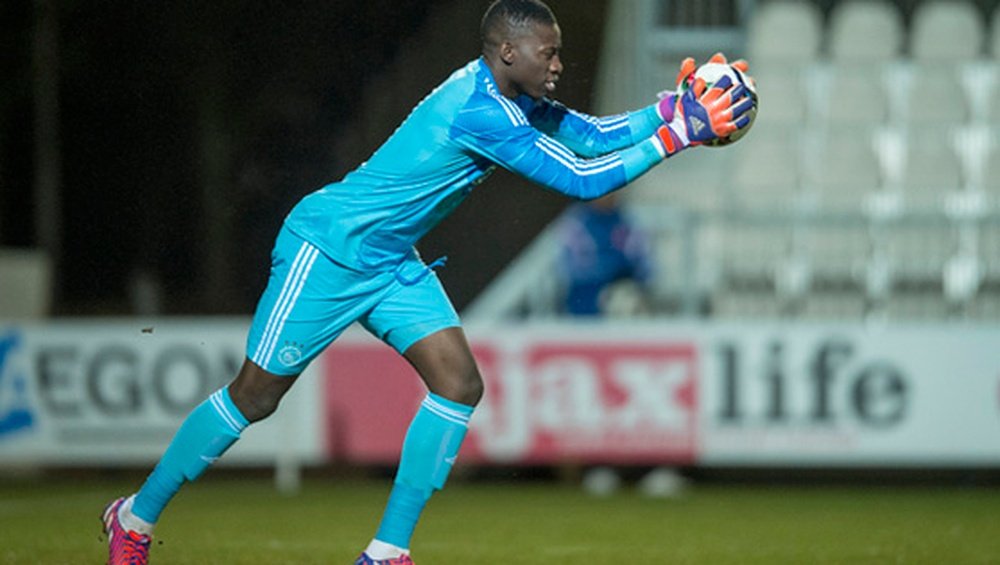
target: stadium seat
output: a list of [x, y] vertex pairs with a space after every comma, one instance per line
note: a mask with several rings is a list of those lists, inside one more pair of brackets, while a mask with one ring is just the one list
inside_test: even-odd
[[835, 61], [846, 61], [862, 62], [868, 65], [887, 62], [897, 58], [900, 54], [903, 43], [904, 31], [901, 15], [897, 7], [886, 0], [848, 0], [836, 4], [832, 13], [828, 32], [830, 57]]
[[[987, 98], [985, 111], [987, 119], [993, 123], [995, 128], [1000, 128], [1000, 85], [995, 84], [993, 90]], [[1000, 77], [1000, 54], [997, 55], [997, 63], [995, 67], [998, 77]], [[1000, 31], [995, 34], [1000, 36]]]
[[935, 62], [914, 62], [911, 83], [909, 90], [910, 95], [906, 105], [905, 119], [908, 124], [925, 125], [933, 125], [939, 128], [956, 128], [969, 122], [971, 114], [969, 96], [961, 77], [961, 69], [954, 64]]
[[883, 78], [884, 67], [859, 68], [854, 64], [835, 63], [830, 70], [831, 95], [826, 99], [826, 121], [834, 127], [852, 124], [858, 124], [872, 127], [886, 123], [889, 115], [889, 108]]
[[748, 27], [748, 55], [755, 65], [762, 65], [776, 62], [785, 65], [809, 65], [818, 57], [822, 35], [822, 18], [816, 3], [804, 0], [773, 0], [763, 3], [753, 12]]
[[654, 169], [627, 189], [623, 194], [627, 198], [634, 204], [649, 203], [673, 205], [689, 211], [705, 213], [717, 212], [723, 208], [728, 198], [729, 190], [724, 181], [730, 178], [732, 153], [728, 151], [715, 151], [695, 150], [686, 152], [671, 159], [669, 163]]
[[977, 257], [971, 254], [960, 252], [948, 260], [944, 267], [942, 279], [943, 291], [946, 299], [953, 304], [968, 304], [975, 296], [982, 281], [982, 266]]
[[995, 322], [1000, 320], [1000, 292], [992, 291], [984, 292], [980, 291], [970, 302], [966, 310], [966, 317], [971, 320], [988, 321]]
[[896, 290], [891, 293], [885, 305], [885, 318], [892, 321], [917, 321], [940, 320], [947, 318], [951, 309], [941, 293], [934, 289]]
[[811, 222], [804, 227], [803, 238], [805, 254], [810, 259], [813, 280], [820, 285], [830, 284], [840, 286], [858, 282], [867, 264], [871, 251], [871, 241], [867, 225], [856, 220], [839, 223], [833, 222]]
[[761, 291], [740, 291], [728, 290], [713, 295], [711, 301], [711, 313], [713, 318], [727, 320], [749, 320], [758, 321], [762, 319], [770, 319], [777, 318], [781, 312], [780, 304], [773, 292]]
[[886, 226], [880, 238], [884, 246], [885, 254], [893, 274], [893, 280], [916, 281], [921, 282], [940, 281], [944, 267], [948, 261], [958, 250], [958, 236], [955, 227], [942, 221], [933, 223], [905, 223]]
[[981, 226], [978, 236], [978, 244], [977, 248], [985, 279], [994, 284], [1000, 282], [1000, 224], [992, 223], [986, 223]]
[[797, 131], [791, 128], [758, 124], [748, 136], [745, 142], [733, 147], [735, 166], [733, 200], [745, 209], [790, 210], [794, 207], [800, 194], [801, 174], [800, 148], [797, 142]]
[[984, 161], [982, 172], [979, 176], [981, 179], [981, 187], [987, 195], [987, 199], [993, 202], [993, 211], [997, 212], [1000, 207], [1000, 146], [997, 142], [999, 139], [994, 141]]
[[781, 222], [746, 224], [729, 221], [722, 232], [721, 258], [721, 270], [724, 278], [752, 281], [773, 280], [778, 265], [786, 259], [791, 249], [792, 239], [791, 222]]
[[948, 136], [935, 129], [918, 129], [910, 131], [906, 145], [906, 157], [901, 180], [906, 208], [910, 210], [939, 212], [943, 211], [948, 194], [959, 190], [963, 183], [962, 165]]
[[806, 296], [801, 315], [804, 319], [811, 320], [831, 321], [850, 320], [861, 320], [864, 316], [866, 309], [866, 299], [861, 291], [846, 289], [844, 290], [820, 291], [812, 291]]
[[804, 86], [806, 78], [804, 69], [780, 64], [759, 64], [754, 60], [751, 71], [757, 83], [757, 89], [763, 104], [757, 116], [754, 128], [758, 128], [762, 123], [787, 124], [799, 125], [808, 118], [808, 93]]
[[[672, 231], [656, 232], [650, 242], [653, 268], [653, 276], [650, 281], [650, 292], [655, 302], [663, 304], [674, 299], [686, 290], [684, 276], [697, 276], [697, 272], [693, 273], [687, 271], [692, 267], [684, 263], [683, 246], [683, 235]], [[711, 287], [711, 281], [706, 279], [694, 279], [699, 290]], [[695, 261], [700, 259], [706, 263], [712, 264], [712, 253], [701, 253], [696, 256]], [[701, 266], [700, 262], [693, 267], [697, 270]], [[690, 235], [697, 237], [697, 232]]]
[[979, 10], [971, 1], [959, 0], [931, 0], [917, 5], [913, 14], [910, 37], [910, 55], [917, 62], [942, 61], [967, 61], [980, 57], [982, 53], [984, 34], [984, 22]]
[[880, 189], [883, 177], [880, 163], [873, 147], [873, 131], [866, 127], [838, 127], [830, 129], [819, 148], [810, 155], [806, 175], [806, 190], [815, 190], [820, 203], [830, 211], [845, 210], [861, 211], [866, 206], [869, 196]]

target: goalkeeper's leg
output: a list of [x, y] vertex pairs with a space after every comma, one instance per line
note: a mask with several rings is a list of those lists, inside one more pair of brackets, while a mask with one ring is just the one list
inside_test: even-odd
[[102, 521], [109, 545], [109, 564], [147, 564], [152, 530], [166, 506], [185, 482], [195, 480], [230, 447], [239, 439], [241, 433], [250, 423], [261, 420], [273, 412], [279, 401], [295, 380], [294, 376], [279, 376], [269, 373], [247, 359], [234, 382], [215, 392], [188, 415], [178, 430], [159, 462], [136, 494], [112, 501], [102, 514]]
[[239, 439], [241, 433], [249, 424], [265, 418], [275, 410], [281, 398], [294, 382], [296, 377], [273, 375], [246, 360], [237, 378], [228, 386], [217, 391], [193, 410], [183, 422], [161, 459], [134, 498], [122, 511], [123, 524], [139, 532], [148, 532], [157, 521], [165, 507], [185, 482], [195, 480], [230, 447]]
[[466, 434], [469, 419], [482, 394], [482, 381], [461, 327], [452, 327], [437, 332], [419, 341], [405, 351], [405, 357], [421, 375], [430, 390], [413, 419], [404, 440], [401, 458], [391, 494], [376, 536], [365, 552], [372, 562], [389, 562], [408, 553], [411, 537], [422, 510], [433, 493], [443, 487]]

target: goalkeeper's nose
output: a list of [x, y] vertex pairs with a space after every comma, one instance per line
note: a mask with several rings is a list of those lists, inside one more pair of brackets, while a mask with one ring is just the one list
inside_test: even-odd
[[558, 79], [564, 68], [560, 57], [557, 53], [552, 59], [550, 63], [549, 70], [550, 75], [552, 75], [554, 79]]

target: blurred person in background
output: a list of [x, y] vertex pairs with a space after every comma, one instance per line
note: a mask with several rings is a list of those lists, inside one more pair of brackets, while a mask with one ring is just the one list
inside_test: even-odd
[[602, 315], [623, 316], [640, 314], [648, 310], [647, 284], [652, 273], [649, 238], [634, 222], [620, 204], [619, 193], [613, 193], [594, 201], [573, 204], [559, 220], [560, 254], [560, 276], [563, 288], [562, 309], [567, 314], [575, 316], [597, 316]]
[[[499, 165], [573, 199], [592, 200], [616, 191], [678, 151], [731, 134], [747, 124], [752, 103], [743, 86], [720, 81], [708, 89], [703, 81], [682, 93], [671, 93], [646, 108], [601, 119], [578, 113], [550, 99], [562, 74], [560, 29], [549, 7], [537, 0], [498, 0], [489, 6], [481, 22], [482, 56], [456, 71], [422, 101], [371, 158], [343, 178], [304, 197], [287, 216], [274, 245], [269, 283], [259, 301], [249, 332], [245, 361], [234, 381], [214, 393], [189, 414], [138, 493], [111, 501], [102, 515], [111, 563], [147, 564], [152, 532], [164, 509], [185, 482], [196, 480], [236, 441], [247, 426], [271, 415], [304, 368], [355, 321], [393, 348], [413, 366], [429, 390], [406, 432], [393, 488], [374, 538], [356, 560], [356, 565], [404, 565], [413, 563], [409, 551], [412, 534], [430, 496], [444, 486], [465, 436], [470, 418], [483, 392], [483, 382], [457, 315], [433, 269], [444, 262], [423, 263], [413, 245], [457, 206]], [[379, 426], [379, 414], [373, 413], [370, 425]]]

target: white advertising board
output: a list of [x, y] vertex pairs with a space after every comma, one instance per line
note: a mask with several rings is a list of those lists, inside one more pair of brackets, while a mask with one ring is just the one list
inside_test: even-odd
[[[124, 320], [65, 322], [44, 324], [0, 325], [0, 464], [89, 465], [146, 464], [157, 461], [185, 415], [212, 392], [228, 383], [236, 374], [243, 360], [248, 319], [192, 319], [150, 322]], [[323, 440], [318, 436], [321, 407], [318, 378], [306, 373], [284, 400], [278, 415], [247, 429], [223, 462], [265, 464], [290, 453], [304, 462], [322, 460]]]
[[882, 327], [881, 326], [773, 325], [724, 326], [702, 333], [703, 380], [701, 461], [706, 464], [881, 465], [979, 466], [1000, 464], [1000, 328], [991, 326], [941, 325]]
[[[612, 322], [558, 323], [466, 328], [486, 382], [486, 395], [475, 413], [462, 457], [465, 462], [545, 464], [560, 461], [772, 466], [1000, 466], [1000, 327], [952, 324], [891, 327], [793, 323], [697, 324]], [[187, 411], [234, 376], [244, 354], [246, 320], [193, 319], [147, 324], [124, 320], [0, 326], [0, 464], [103, 465], [155, 462]], [[340, 340], [298, 381], [274, 417], [250, 428], [222, 463], [267, 464], [282, 456], [309, 464], [336, 460], [394, 464], [408, 422], [425, 391], [410, 366], [387, 347], [352, 330]], [[370, 425], [373, 412], [381, 415], [378, 426]]]

